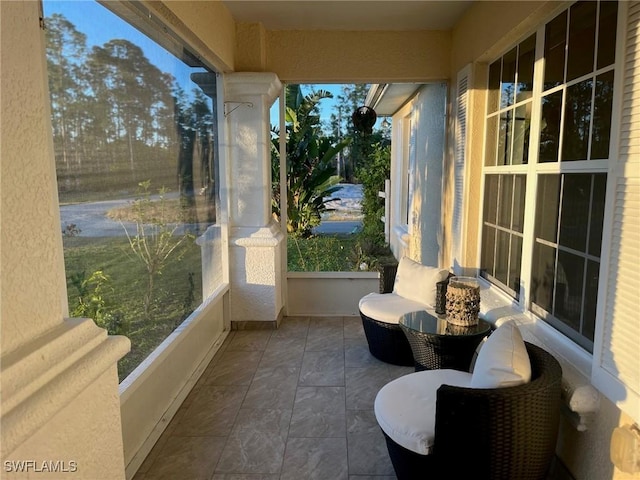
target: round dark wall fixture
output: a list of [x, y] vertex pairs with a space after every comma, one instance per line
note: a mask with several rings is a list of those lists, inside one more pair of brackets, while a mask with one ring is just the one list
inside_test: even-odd
[[354, 126], [357, 131], [367, 134], [371, 134], [377, 118], [376, 112], [371, 108], [367, 106], [361, 106], [356, 109], [352, 115], [352, 121]]

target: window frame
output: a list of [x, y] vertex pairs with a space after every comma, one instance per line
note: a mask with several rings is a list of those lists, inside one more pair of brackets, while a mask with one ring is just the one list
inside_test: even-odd
[[[590, 378], [595, 355], [532, 311], [532, 296], [530, 286], [532, 277], [536, 199], [540, 175], [548, 174], [586, 173], [590, 174], [603, 173], [609, 174], [617, 159], [616, 146], [617, 124], [619, 120], [619, 105], [622, 94], [620, 84], [622, 58], [620, 54], [620, 44], [624, 43], [620, 37], [620, 20], [623, 16], [622, 2], [618, 2], [618, 21], [615, 62], [605, 69], [595, 68], [589, 73], [546, 91], [547, 96], [550, 92], [562, 90], [589, 77], [594, 78], [606, 71], [614, 71], [614, 88], [609, 151], [609, 157], [605, 160], [561, 161], [562, 141], [558, 146], [558, 161], [543, 163], [538, 161], [540, 130], [541, 102], [543, 92], [544, 70], [541, 66], [544, 61], [545, 28], [547, 23], [571, 8], [572, 4], [557, 10], [537, 24], [534, 30], [526, 32], [487, 63], [487, 67], [532, 35], [536, 35], [534, 78], [528, 163], [521, 165], [486, 165], [487, 137], [487, 121], [491, 115], [498, 115], [504, 110], [499, 107], [494, 112], [488, 113], [489, 91], [489, 67], [486, 73], [486, 107], [483, 116], [482, 174], [480, 200], [484, 202], [486, 179], [489, 174], [526, 174], [525, 218], [523, 233], [520, 293], [518, 301], [510, 296], [494, 283], [485, 280], [490, 289], [512, 305], [514, 309], [526, 316], [531, 322], [528, 326], [536, 335], [552, 345], [586, 376]], [[594, 353], [597, 347], [602, 330], [601, 302], [607, 287], [603, 272], [608, 258], [603, 238], [600, 255], [599, 297], [594, 338]], [[482, 257], [482, 244], [484, 220], [484, 206], [479, 214], [477, 252], [478, 266]], [[606, 232], [606, 226], [610, 224], [610, 178], [607, 178], [607, 187], [603, 228], [603, 237]], [[566, 101], [563, 94], [562, 112]]]
[[411, 208], [413, 187], [413, 175], [412, 171], [415, 167], [415, 124], [412, 103], [410, 102], [393, 115], [391, 154], [392, 161], [391, 178], [391, 229], [392, 245], [397, 244], [400, 248], [400, 252], [395, 253], [400, 256], [408, 247], [408, 240], [412, 232]]

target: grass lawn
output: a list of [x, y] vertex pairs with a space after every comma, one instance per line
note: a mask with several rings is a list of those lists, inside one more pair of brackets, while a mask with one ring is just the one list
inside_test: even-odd
[[288, 267], [289, 271], [300, 272], [329, 271], [353, 271], [359, 269], [360, 261], [355, 249], [359, 239], [354, 235], [320, 235], [307, 238], [300, 238], [289, 236], [287, 242]]
[[[155, 280], [154, 300], [151, 307], [150, 318], [146, 319], [144, 314], [143, 299], [147, 289], [147, 275], [143, 263], [133, 255], [127, 239], [123, 237], [64, 237], [65, 264], [69, 305], [70, 312], [78, 305], [79, 291], [72, 278], [86, 279], [97, 271], [102, 271], [109, 279], [103, 286], [101, 301], [103, 306], [102, 312], [116, 316], [122, 320], [122, 331], [109, 330], [111, 334], [125, 334], [132, 342], [131, 352], [118, 362], [118, 374], [121, 382], [138, 365], [202, 302], [201, 267], [200, 248], [191, 239], [181, 259], [173, 257]], [[354, 235], [322, 235], [304, 239], [289, 237], [287, 242], [289, 271], [358, 271], [362, 258], [358, 253], [358, 237]]]
[[132, 345], [131, 352], [118, 362], [120, 382], [165, 339], [202, 301], [201, 267], [200, 248], [191, 240], [181, 260], [173, 256], [173, 261], [169, 260], [164, 270], [155, 280], [155, 292], [149, 319], [144, 318], [143, 300], [147, 287], [147, 275], [144, 266], [132, 253], [127, 239], [122, 237], [88, 238], [84, 237], [66, 237], [64, 241], [65, 263], [69, 304], [71, 312], [78, 303], [78, 290], [71, 280], [75, 274], [88, 277], [95, 271], [102, 270], [109, 278], [104, 290], [103, 299], [106, 311], [121, 316], [126, 328], [122, 333], [129, 337]]

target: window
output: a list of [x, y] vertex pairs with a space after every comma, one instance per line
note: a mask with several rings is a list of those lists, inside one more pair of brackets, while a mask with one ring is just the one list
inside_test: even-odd
[[[146, 36], [98, 3], [45, 1], [47, 53], [53, 131], [70, 315], [89, 317], [111, 333], [129, 336], [133, 349], [118, 365], [121, 381], [203, 302], [203, 277], [206, 297], [221, 279], [220, 249], [211, 247], [219, 236], [211, 227], [218, 217], [216, 74], [168, 34], [156, 36], [171, 52]], [[140, 23], [146, 33], [159, 31], [151, 16], [128, 11], [127, 17]], [[202, 269], [202, 255], [207, 259], [204, 273]], [[125, 8], [115, 2], [110, 8]]]
[[555, 174], [541, 175], [538, 180], [536, 210], [546, 214], [536, 216], [535, 226], [531, 289], [532, 310], [588, 349], [592, 349], [594, 337], [596, 306], [606, 183], [606, 174]]
[[483, 210], [483, 230], [481, 264], [481, 270], [484, 276], [500, 286], [515, 298], [519, 297], [523, 236], [524, 212], [524, 204], [526, 185], [526, 175], [507, 175], [486, 175], [485, 180], [485, 196]]
[[533, 68], [535, 56], [535, 34], [520, 44], [499, 60], [491, 64], [489, 74], [489, 87], [487, 128], [488, 130], [485, 157], [485, 165], [490, 166], [501, 165], [520, 165], [528, 163], [529, 137], [531, 120], [533, 77]]
[[519, 298], [523, 238], [524, 202], [526, 191], [526, 175], [514, 173], [522, 170], [517, 167], [528, 164], [532, 104], [533, 80], [536, 37], [532, 35], [511, 50], [500, 59], [490, 65], [489, 74], [487, 132], [485, 155], [485, 167], [494, 167], [492, 174], [485, 177], [485, 197], [484, 201], [481, 264], [482, 275], [494, 282], [515, 298]]
[[[489, 68], [484, 169], [484, 200], [481, 257], [481, 274], [530, 308], [536, 314], [590, 352], [593, 348], [598, 293], [600, 256], [610, 143], [617, 17], [617, 2], [584, 2], [574, 4], [492, 63]], [[541, 39], [540, 51], [536, 52], [537, 39]], [[536, 195], [526, 195], [530, 187]], [[521, 284], [531, 286], [526, 293]]]

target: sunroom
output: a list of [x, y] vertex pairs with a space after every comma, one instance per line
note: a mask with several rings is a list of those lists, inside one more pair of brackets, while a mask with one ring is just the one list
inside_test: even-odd
[[[146, 2], [57, 2], [91, 22], [98, 7], [143, 33], [181, 62], [189, 91], [164, 91], [196, 122], [163, 137], [127, 128], [134, 115], [113, 127], [99, 121], [101, 105], [142, 104], [148, 100], [102, 96], [95, 83], [73, 99], [86, 107], [65, 110], [68, 130], [52, 130], [51, 114], [63, 97], [52, 81], [72, 72], [84, 81], [128, 82], [105, 69], [91, 78], [79, 75], [81, 65], [134, 52], [123, 43], [97, 48], [53, 71], [47, 63], [53, 27], [47, 1], [1, 2], [2, 44], [2, 469], [8, 479], [43, 475], [98, 478], [155, 478], [144, 461], [200, 380], [210, 374], [210, 363], [237, 338], [273, 336], [290, 321], [316, 330], [318, 341], [335, 338], [324, 327], [339, 325], [345, 350], [341, 378], [329, 386], [349, 390], [348, 345], [358, 325], [358, 299], [379, 287], [374, 272], [288, 273], [286, 225], [272, 219], [271, 122], [284, 125], [287, 84], [368, 84], [367, 106], [391, 121], [391, 168], [386, 217], [388, 240], [394, 256], [478, 277], [482, 287], [481, 316], [495, 325], [514, 319], [526, 339], [556, 356], [563, 369], [563, 406], [556, 456], [566, 473], [576, 479], [635, 478], [640, 470], [640, 358], [637, 350], [640, 237], [640, 167], [637, 154], [636, 92], [639, 2]], [[63, 221], [76, 184], [133, 183], [131, 172], [108, 163], [121, 154], [127, 162], [144, 147], [159, 148], [171, 138], [183, 139], [166, 171], [153, 173], [159, 178], [178, 178], [203, 222], [188, 232], [197, 242], [195, 261], [185, 251], [180, 269], [165, 271], [160, 282], [182, 277], [178, 302], [185, 314], [124, 379], [118, 377], [117, 363], [131, 348], [126, 336], [109, 334], [68, 301], [67, 244], [82, 244], [81, 225]], [[68, 175], [89, 148], [79, 140], [99, 134], [105, 143], [93, 178]], [[271, 470], [245, 472], [213, 464], [204, 476], [260, 473], [289, 479], [281, 461]], [[387, 470], [369, 471], [348, 463], [336, 478], [392, 475]], [[122, 248], [122, 258], [136, 255], [145, 238], [132, 234]], [[207, 158], [209, 170], [185, 171], [194, 157]], [[234, 353], [239, 362], [255, 362], [256, 352], [241, 348]], [[161, 110], [157, 97], [149, 125], [175, 113]], [[67, 51], [80, 37], [60, 35], [59, 49]], [[158, 192], [154, 182], [139, 197], [138, 207]], [[284, 436], [288, 448], [313, 444]], [[60, 135], [78, 147], [60, 151]], [[344, 418], [358, 418], [348, 399]], [[196, 113], [203, 104], [208, 108], [206, 121]], [[157, 282], [161, 296], [170, 290]], [[153, 305], [150, 288], [145, 306]]]

